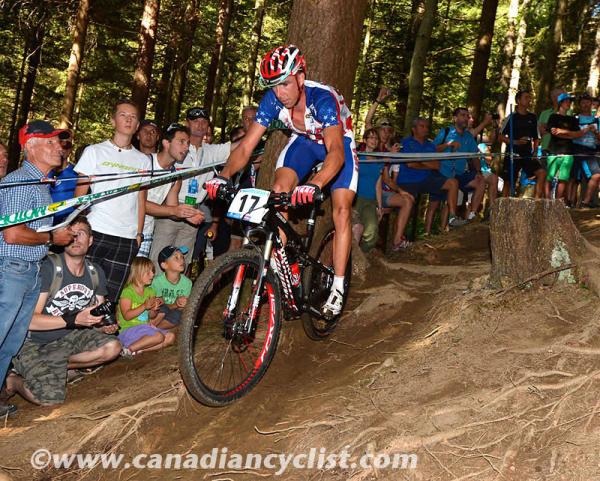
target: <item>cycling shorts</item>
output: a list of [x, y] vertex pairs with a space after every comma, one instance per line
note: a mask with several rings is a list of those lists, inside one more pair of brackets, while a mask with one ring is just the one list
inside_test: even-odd
[[[303, 183], [310, 173], [314, 166], [325, 160], [327, 153], [325, 145], [316, 143], [304, 136], [293, 134], [278, 158], [276, 168], [285, 167], [292, 169], [297, 175], [299, 183]], [[356, 155], [356, 147], [353, 139], [349, 137], [344, 137], [344, 164], [341, 170], [333, 179], [331, 185], [331, 190], [342, 188], [349, 189], [356, 193], [357, 190], [358, 178], [358, 159]]]

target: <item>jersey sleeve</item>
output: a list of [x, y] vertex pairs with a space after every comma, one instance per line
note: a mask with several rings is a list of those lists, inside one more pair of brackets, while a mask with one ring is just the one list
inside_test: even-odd
[[319, 97], [315, 103], [315, 108], [316, 112], [314, 116], [317, 121], [321, 122], [324, 129], [332, 126], [341, 125], [341, 121], [339, 107], [335, 98], [331, 92], [323, 90], [323, 93], [320, 93]]
[[280, 103], [277, 99], [273, 91], [269, 90], [264, 96], [259, 104], [255, 119], [255, 121], [267, 129], [273, 121], [279, 117], [279, 113], [282, 107]]

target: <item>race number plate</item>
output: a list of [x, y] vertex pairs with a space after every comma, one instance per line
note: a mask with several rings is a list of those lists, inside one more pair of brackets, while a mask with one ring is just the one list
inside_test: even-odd
[[267, 212], [266, 205], [270, 195], [269, 191], [252, 188], [247, 188], [238, 191], [229, 208], [227, 213], [227, 217], [244, 221], [256, 224], [262, 222], [264, 216]]

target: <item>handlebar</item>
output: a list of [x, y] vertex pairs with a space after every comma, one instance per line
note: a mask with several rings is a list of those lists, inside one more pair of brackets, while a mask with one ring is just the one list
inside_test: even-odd
[[[292, 193], [284, 192], [279, 193], [271, 192], [267, 206], [278, 207], [302, 207], [303, 205], [292, 206], [291, 201]], [[222, 185], [217, 192], [217, 198], [226, 202], [231, 203], [239, 189], [235, 187], [226, 185]], [[314, 204], [322, 202], [324, 199], [324, 194], [321, 192], [314, 195]], [[205, 185], [203, 185], [204, 189]]]

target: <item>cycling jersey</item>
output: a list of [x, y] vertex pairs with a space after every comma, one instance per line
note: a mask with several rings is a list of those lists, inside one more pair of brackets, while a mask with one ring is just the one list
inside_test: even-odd
[[306, 98], [306, 109], [304, 117], [305, 130], [298, 129], [292, 121], [291, 110], [286, 108], [277, 98], [272, 89], [268, 91], [260, 102], [255, 119], [258, 123], [266, 128], [275, 120], [279, 120], [285, 124], [287, 128], [298, 135], [302, 135], [319, 144], [323, 144], [323, 129], [332, 126], [341, 125], [344, 131], [344, 136], [353, 138], [351, 113], [342, 96], [332, 87], [312, 81], [306, 80], [304, 86], [304, 90]]

